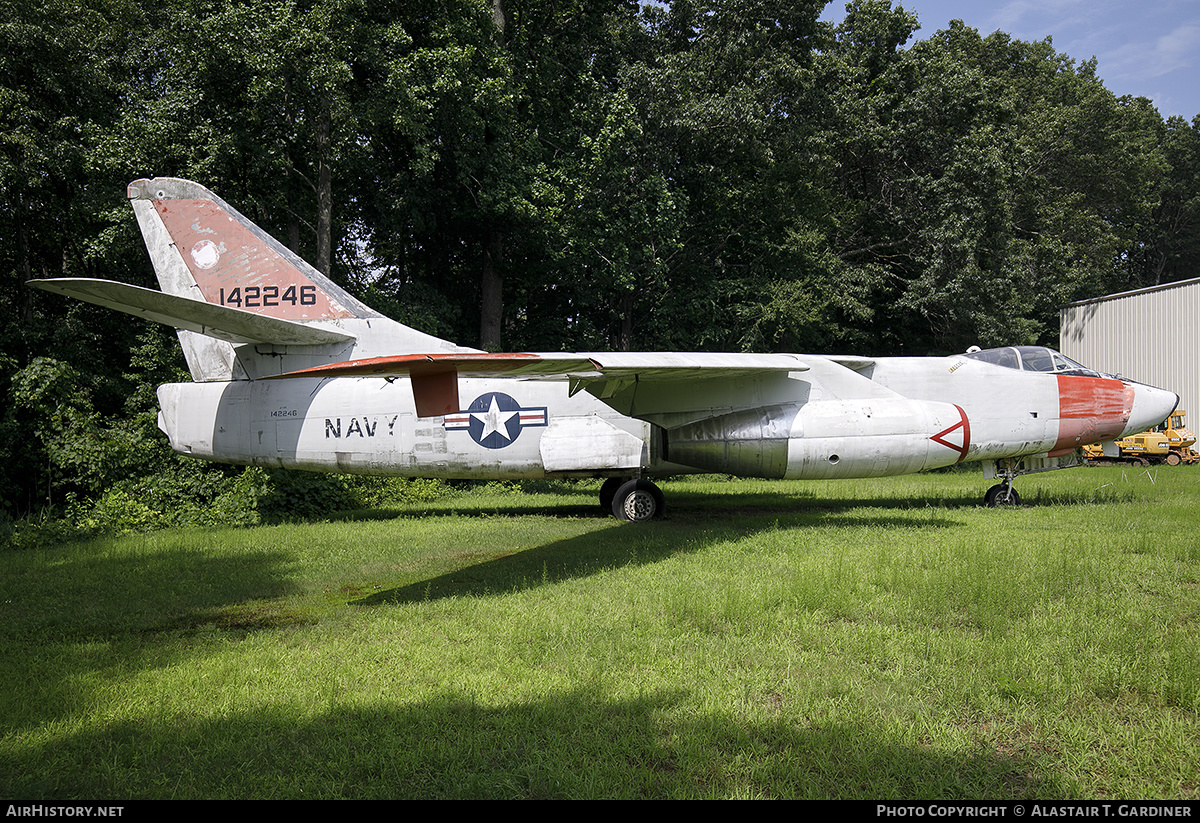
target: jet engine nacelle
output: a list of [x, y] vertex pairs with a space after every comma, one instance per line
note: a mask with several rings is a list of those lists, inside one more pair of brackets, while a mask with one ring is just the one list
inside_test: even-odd
[[963, 410], [952, 404], [895, 397], [865, 399], [816, 401], [805, 404], [782, 404], [719, 415], [667, 430], [666, 460], [707, 471], [768, 478], [845, 478], [893, 475], [938, 468], [962, 461], [970, 446], [970, 427]]
[[787, 473], [790, 436], [801, 408], [797, 403], [765, 406], [712, 417], [670, 429], [666, 433], [665, 460], [707, 471], [782, 479]]

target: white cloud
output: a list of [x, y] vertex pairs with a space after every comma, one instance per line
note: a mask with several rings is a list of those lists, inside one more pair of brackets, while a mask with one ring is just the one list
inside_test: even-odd
[[1200, 44], [1200, 23], [1190, 22], [1178, 27], [1168, 34], [1158, 38], [1153, 55], [1158, 68], [1152, 76], [1156, 76], [1180, 69], [1188, 68], [1196, 63]]
[[1125, 43], [1102, 56], [1102, 62], [1109, 62], [1112, 79], [1125, 78], [1132, 80], [1146, 80], [1159, 77], [1188, 68], [1197, 62], [1198, 43], [1200, 43], [1200, 23], [1189, 22], [1178, 26], [1168, 34], [1155, 38], [1149, 38]]

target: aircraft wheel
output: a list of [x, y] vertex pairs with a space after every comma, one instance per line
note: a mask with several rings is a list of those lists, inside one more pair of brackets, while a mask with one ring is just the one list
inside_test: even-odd
[[628, 478], [611, 477], [605, 480], [602, 485], [599, 494], [599, 498], [601, 509], [607, 512], [612, 510], [613, 502], [617, 492], [624, 483], [629, 482]]
[[661, 519], [665, 510], [665, 501], [661, 490], [649, 480], [635, 479], [623, 483], [615, 494], [612, 504], [612, 510], [617, 519], [630, 522], [642, 522], [654, 519]]
[[990, 507], [1009, 506], [1015, 506], [1020, 504], [1020, 497], [1016, 490], [1007, 484], [997, 484], [989, 489], [985, 496], [985, 504]]

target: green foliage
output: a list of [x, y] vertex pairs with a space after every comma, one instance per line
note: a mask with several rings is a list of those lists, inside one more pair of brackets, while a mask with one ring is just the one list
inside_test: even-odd
[[1162, 139], [1162, 148], [1170, 172], [1164, 176], [1161, 195], [1152, 219], [1146, 221], [1144, 227], [1145, 243], [1136, 257], [1139, 286], [1147, 287], [1194, 277], [1200, 260], [1200, 114], [1189, 124], [1178, 116], [1168, 119]]
[[78, 372], [68, 364], [48, 358], [36, 358], [30, 365], [13, 376], [10, 391], [13, 426], [27, 433], [30, 443], [39, 445], [43, 451], [32, 467], [35, 472], [44, 458], [46, 475], [44, 486], [48, 489], [62, 487], [87, 492], [97, 492], [116, 476], [136, 446], [136, 434], [128, 438], [121, 436], [126, 432], [103, 428], [87, 392], [80, 390], [81, 379]]
[[0, 476], [0, 507], [12, 523], [45, 507], [95, 513], [96, 522], [142, 524], [169, 510], [220, 506], [232, 523], [303, 510], [303, 498], [341, 494], [309, 477], [310, 489], [214, 490], [235, 475], [226, 469], [181, 470], [154, 427], [156, 384], [186, 379], [172, 333], [23, 287], [30, 277], [101, 276], [151, 286], [154, 279], [122, 190], [134, 176], [173, 175], [197, 178], [373, 306], [415, 327], [466, 345], [517, 349], [816, 350], [867, 354], [936, 354], [978, 344], [1053, 343], [1062, 302], [1192, 276], [1200, 264], [1200, 123], [1162, 119], [1145, 99], [1116, 98], [1095, 75], [1095, 65], [998, 32], [985, 37], [958, 22], [915, 43], [918, 18], [887, 0], [854, 0], [837, 28], [819, 22], [823, 2], [591, 2], [424, 0], [398, 5], [377, 0], [172, 0], [147, 6], [122, 0], [0, 0], [0, 461], [17, 468]]
[[427, 502], [456, 495], [457, 491], [438, 480], [422, 478], [343, 476], [252, 467], [242, 468], [213, 466], [171, 455], [167, 464], [151, 474], [117, 479], [94, 495], [67, 494], [60, 507], [44, 510], [38, 515], [14, 520], [6, 514], [0, 515], [0, 548], [27, 549], [52, 543], [97, 536], [147, 532], [174, 527], [250, 526], [300, 521], [319, 521], [350, 510]]
[[404, 504], [425, 502], [453, 495], [453, 490], [441, 481], [433, 478], [417, 478], [350, 476], [343, 479], [356, 507], [372, 508], [396, 504]]
[[854, 84], [836, 87], [833, 141], [850, 134], [844, 165], [843, 260], [875, 268], [872, 303], [889, 309], [874, 316], [879, 346], [902, 344], [920, 351], [960, 350], [970, 344], [1050, 343], [1056, 338], [1058, 307], [1065, 302], [1126, 287], [1167, 167], [1160, 149], [1161, 120], [1145, 100], [1117, 100], [1095, 77], [1093, 63], [1079, 64], [1054, 52], [1049, 42], [1021, 44], [1000, 33], [984, 38], [959, 22], [885, 61], [863, 43], [899, 43], [901, 13], [881, 3], [860, 3], [844, 23], [826, 66], [835, 78], [871, 77], [867, 99], [853, 93]]

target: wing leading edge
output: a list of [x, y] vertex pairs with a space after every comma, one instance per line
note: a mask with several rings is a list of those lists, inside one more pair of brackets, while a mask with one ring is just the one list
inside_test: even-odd
[[636, 353], [487, 353], [403, 355], [347, 361], [291, 372], [269, 379], [360, 376], [397, 377], [406, 375], [411, 379], [418, 416], [427, 417], [450, 414], [460, 410], [457, 386], [458, 377], [484, 377], [501, 375], [511, 378], [569, 378], [571, 395], [583, 389], [625, 413], [634, 413], [619, 397], [639, 385], [685, 385], [690, 383], [806, 371], [810, 367], [793, 354]]

